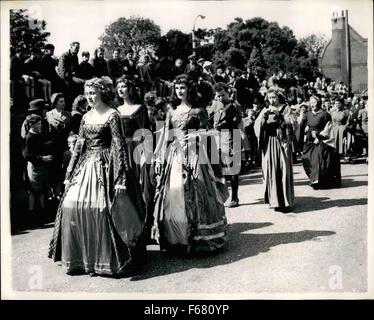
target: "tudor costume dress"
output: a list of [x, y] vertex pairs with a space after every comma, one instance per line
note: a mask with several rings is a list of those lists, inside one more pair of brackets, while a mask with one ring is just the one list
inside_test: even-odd
[[90, 124], [85, 121], [87, 114], [83, 117], [79, 132], [79, 136], [67, 171], [66, 178], [69, 182], [60, 203], [57, 213], [54, 231], [49, 250], [49, 257], [56, 261], [61, 261], [67, 273], [82, 272], [109, 275], [117, 275], [125, 271], [132, 261], [134, 255], [132, 250], [141, 236], [144, 222], [145, 210], [140, 188], [129, 166], [121, 133], [120, 116], [115, 110], [103, 124]]
[[[197, 129], [207, 129], [207, 116], [204, 109], [192, 108], [188, 111], [182, 112], [175, 110], [168, 112], [165, 125], [158, 145], [155, 152], [156, 161], [160, 162], [163, 166], [156, 189], [155, 200], [154, 219], [155, 223], [153, 233], [162, 246], [167, 247], [174, 245], [184, 245], [192, 251], [196, 252], [200, 251], [209, 252], [223, 247], [226, 239], [226, 228], [227, 222], [225, 214], [224, 202], [227, 200], [228, 194], [223, 176], [216, 176], [209, 161], [204, 143], [199, 143], [207, 131]], [[175, 129], [173, 135], [171, 129]], [[192, 129], [196, 132], [188, 131]]]

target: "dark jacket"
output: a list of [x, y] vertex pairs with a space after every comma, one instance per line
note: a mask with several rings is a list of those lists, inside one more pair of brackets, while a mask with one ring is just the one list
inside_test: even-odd
[[15, 55], [15, 56], [12, 57], [10, 61], [10, 79], [13, 80], [18, 80], [21, 78], [24, 73], [25, 69], [24, 64], [19, 57]]
[[107, 64], [105, 60], [106, 59], [102, 59], [95, 57], [92, 60], [91, 58], [90, 64], [92, 65], [93, 69], [93, 75], [96, 77], [108, 76], [108, 71]]
[[124, 71], [123, 69], [123, 74], [134, 76], [138, 74], [136, 67], [136, 63], [134, 61], [133, 65], [130, 65], [130, 63], [128, 59], [124, 59], [126, 60], [123, 60], [123, 65]]
[[76, 72], [76, 76], [79, 78], [87, 80], [93, 78], [94, 76], [94, 70], [92, 66], [89, 62], [85, 61], [82, 61], [79, 65], [77, 70]]
[[115, 79], [121, 77], [122, 75], [122, 69], [123, 71], [122, 62], [119, 60], [113, 59], [109, 59], [107, 62], [107, 66], [108, 74], [111, 79]]
[[47, 55], [43, 55], [41, 59], [40, 66], [40, 72], [43, 78], [44, 78], [52, 82], [56, 80], [58, 77], [58, 75], [56, 71], [56, 67], [58, 63], [58, 60], [51, 57], [52, 56]]
[[67, 51], [60, 56], [58, 63], [57, 72], [59, 76], [59, 77], [68, 82], [72, 82], [72, 77], [75, 76], [75, 72], [77, 71], [79, 63], [78, 62], [78, 57], [77, 55], [73, 55], [70, 51]]

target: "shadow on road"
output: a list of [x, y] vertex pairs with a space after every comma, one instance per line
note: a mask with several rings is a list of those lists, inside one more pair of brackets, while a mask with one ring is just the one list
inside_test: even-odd
[[283, 244], [292, 243], [296, 243], [305, 241], [316, 240], [320, 237], [335, 235], [335, 232], [331, 231], [307, 230], [296, 232], [255, 234], [246, 232], [254, 229], [261, 228], [272, 225], [272, 223], [235, 223], [229, 226], [228, 235], [228, 246], [223, 250], [211, 255], [202, 255], [190, 257], [176, 257], [164, 252], [156, 251], [147, 251], [147, 259], [148, 263], [140, 275], [131, 278], [131, 281], [138, 281], [185, 271], [196, 268], [208, 268], [233, 263], [268, 251], [273, 247]]
[[302, 214], [300, 213], [310, 212], [327, 209], [334, 207], [353, 207], [359, 205], [367, 205], [367, 198], [349, 199], [338, 199], [332, 200], [327, 197], [296, 197], [295, 202], [295, 207], [292, 213]]
[[28, 227], [24, 226], [23, 229], [12, 230], [11, 234], [12, 236], [17, 235], [26, 234], [30, 232], [31, 230], [44, 229], [53, 228], [55, 223], [49, 222], [48, 223], [36, 225]]

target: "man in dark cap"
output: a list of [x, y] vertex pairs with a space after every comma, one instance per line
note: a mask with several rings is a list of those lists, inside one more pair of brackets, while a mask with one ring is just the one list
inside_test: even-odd
[[[27, 111], [27, 116], [21, 126], [21, 144], [22, 154], [24, 153], [26, 144], [26, 137], [31, 127], [29, 119], [30, 116], [35, 115], [40, 116], [42, 119], [41, 128], [41, 132], [43, 136], [48, 132], [48, 123], [45, 118], [46, 111], [46, 107], [45, 102], [43, 99], [33, 99], [29, 104], [29, 108]], [[26, 170], [26, 163], [24, 163], [23, 166], [22, 170]]]
[[[44, 128], [48, 125], [44, 120], [46, 112], [46, 108], [45, 101], [42, 99], [33, 99], [29, 104], [29, 108], [27, 111], [28, 115], [34, 114], [39, 116], [43, 118], [42, 125], [42, 133]], [[27, 121], [25, 120], [22, 125], [21, 128], [21, 136], [24, 140], [29, 130], [27, 126]], [[43, 124], [44, 121], [44, 126]]]

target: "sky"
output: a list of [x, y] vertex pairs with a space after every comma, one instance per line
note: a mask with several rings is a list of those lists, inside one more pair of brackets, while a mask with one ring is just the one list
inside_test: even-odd
[[373, 24], [372, 9], [372, 4], [370, 0], [354, 0], [344, 1], [328, 0], [324, 1], [320, 0], [309, 1], [305, 0], [289, 0], [257, 1], [253, 0], [213, 1], [153, 1], [147, 0], [129, 1], [90, 1], [82, 0], [73, 2], [63, 1], [45, 1], [13, 2], [12, 6], [17, 7], [28, 8], [30, 13], [35, 16], [44, 19], [47, 23], [47, 30], [51, 35], [48, 40], [56, 46], [55, 55], [59, 55], [68, 49], [70, 41], [80, 41], [82, 50], [92, 52], [100, 45], [99, 36], [103, 34], [105, 26], [121, 17], [129, 17], [133, 15], [149, 18], [159, 25], [163, 34], [172, 29], [178, 29], [184, 32], [191, 32], [196, 16], [200, 14], [204, 15], [205, 19], [197, 19], [195, 28], [224, 28], [238, 16], [245, 20], [255, 17], [261, 17], [269, 21], [277, 21], [281, 27], [286, 26], [291, 28], [298, 39], [311, 34], [324, 34], [329, 39], [331, 35], [331, 20], [333, 12], [340, 12], [348, 9], [350, 25], [365, 38], [370, 36]]

